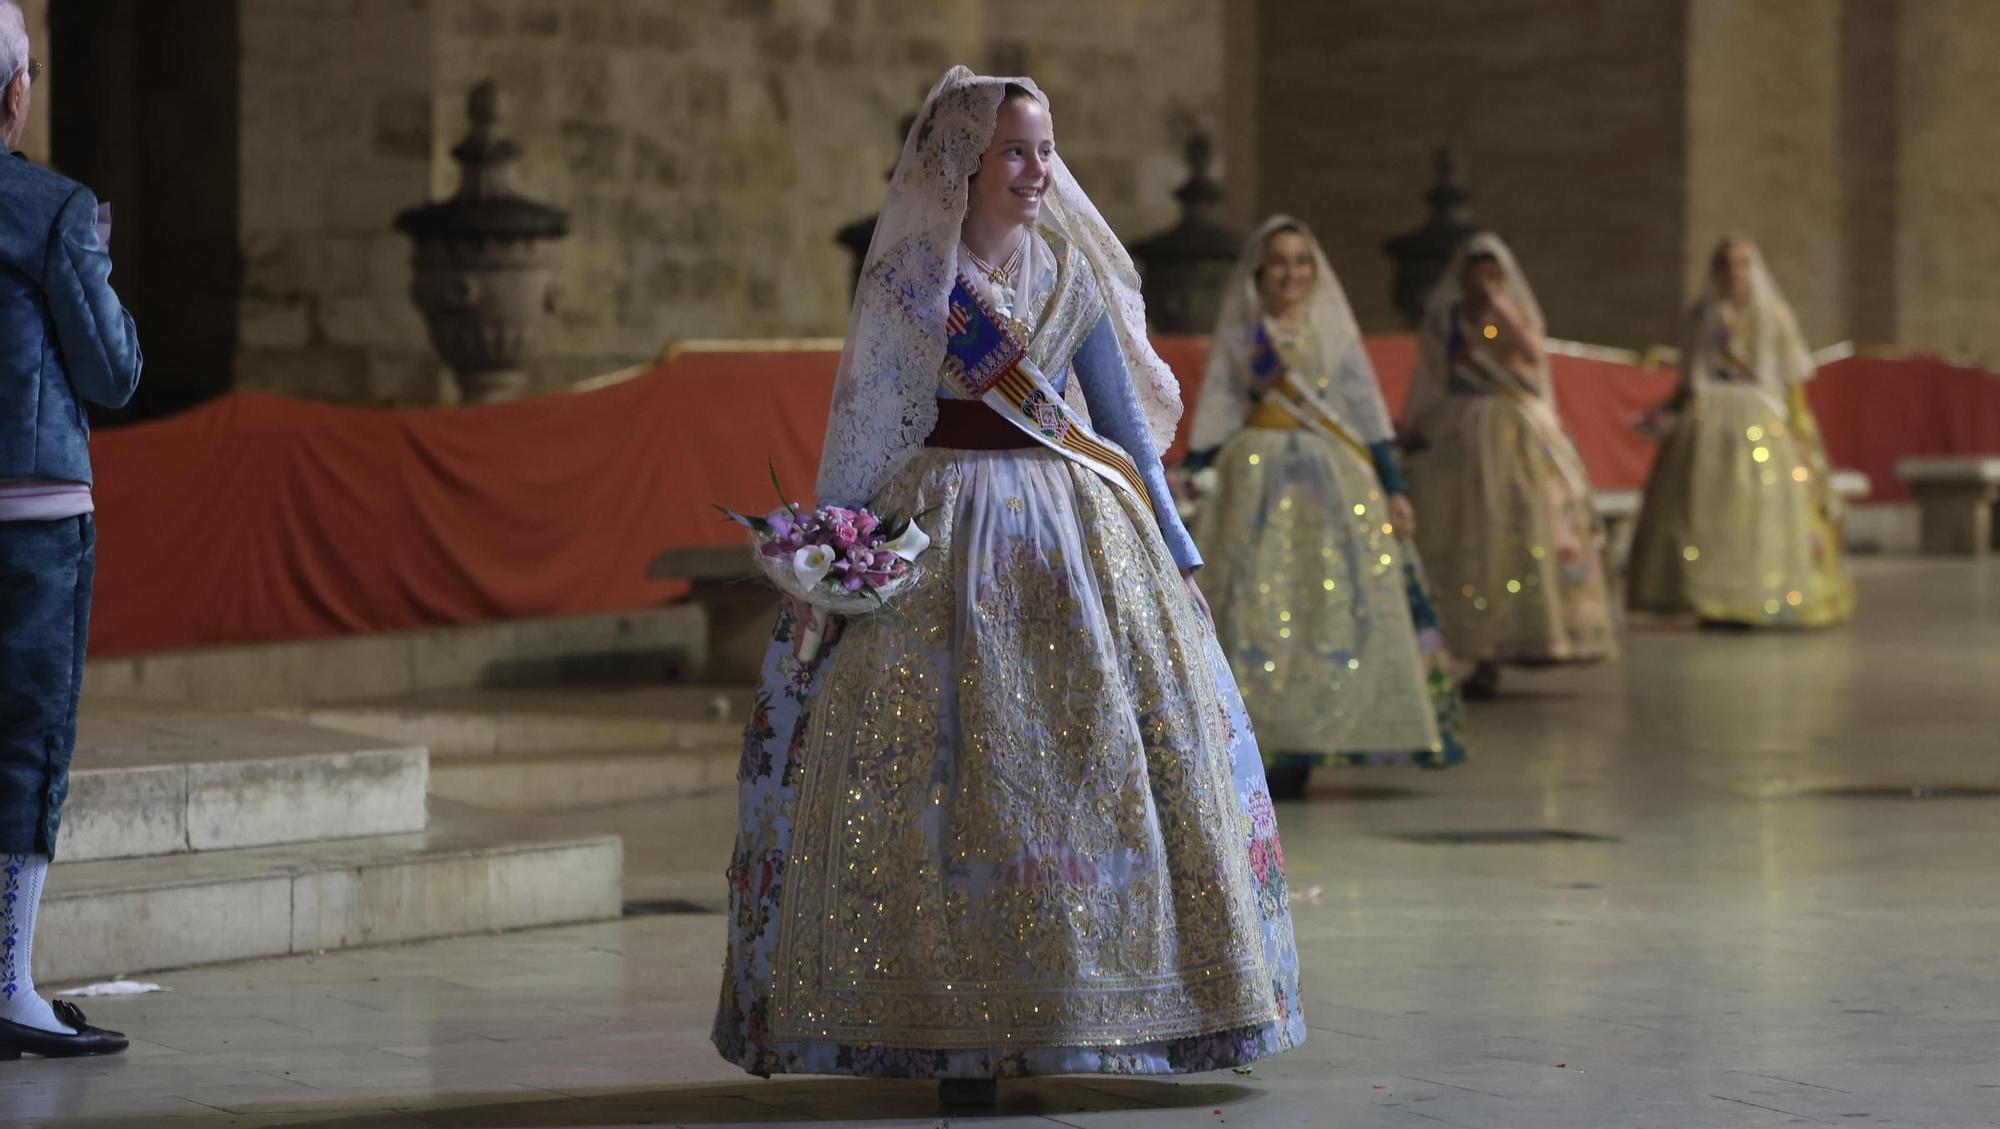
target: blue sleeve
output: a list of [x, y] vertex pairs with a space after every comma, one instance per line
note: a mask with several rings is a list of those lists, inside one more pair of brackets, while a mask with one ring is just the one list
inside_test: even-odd
[[78, 397], [111, 409], [129, 402], [140, 377], [142, 358], [135, 325], [110, 285], [111, 261], [107, 250], [99, 246], [96, 225], [97, 201], [88, 188], [78, 187], [66, 200], [51, 234], [44, 267], [43, 287], [68, 377]]
[[1101, 318], [1073, 362], [1096, 432], [1117, 444], [1132, 458], [1145, 480], [1158, 526], [1175, 561], [1183, 569], [1201, 568], [1202, 559], [1178, 514], [1166, 482], [1164, 470], [1136, 398], [1109, 318]]
[[1389, 495], [1408, 494], [1407, 486], [1401, 473], [1395, 441], [1389, 440], [1372, 444], [1369, 448], [1377, 475], [1385, 493]]

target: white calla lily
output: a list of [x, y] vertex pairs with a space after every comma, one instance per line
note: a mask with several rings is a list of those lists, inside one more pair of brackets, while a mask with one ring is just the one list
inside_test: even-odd
[[913, 561], [930, 547], [931, 538], [912, 520], [902, 534], [893, 540], [882, 546], [883, 550], [891, 553], [906, 561]]
[[809, 546], [795, 551], [792, 562], [794, 574], [805, 590], [809, 591], [822, 583], [835, 561], [835, 552], [828, 546]]

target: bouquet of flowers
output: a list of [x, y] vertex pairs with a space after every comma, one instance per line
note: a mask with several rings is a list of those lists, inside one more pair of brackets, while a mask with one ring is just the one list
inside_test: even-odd
[[[866, 509], [825, 505], [812, 510], [791, 502], [762, 516], [746, 516], [719, 506], [728, 517], [751, 530], [754, 563], [779, 590], [820, 612], [849, 617], [865, 615], [878, 610], [913, 580], [912, 563], [930, 547], [930, 539], [913, 518], [883, 518]], [[824, 617], [800, 625], [799, 658], [808, 664], [816, 657], [824, 632]]]

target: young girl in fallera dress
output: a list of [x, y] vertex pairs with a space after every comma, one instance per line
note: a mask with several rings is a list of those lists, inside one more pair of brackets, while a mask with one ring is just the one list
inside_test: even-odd
[[814, 663], [799, 662], [791, 641], [812, 609], [792, 605], [779, 620], [764, 668], [740, 772], [741, 827], [731, 868], [731, 940], [713, 1041], [746, 1071], [942, 1078], [946, 1101], [990, 1102], [996, 1078], [1071, 1073], [1168, 1073], [1234, 1067], [1303, 1041], [1297, 958], [1271, 801], [1244, 708], [1189, 577], [1201, 562], [1169, 499], [1158, 453], [1172, 437], [1180, 409], [1177, 384], [1148, 344], [1133, 265], [1056, 153], [1048, 102], [1028, 79], [986, 78], [956, 67], [932, 91], [906, 143], [865, 265], [831, 407], [818, 492], [823, 500], [921, 518], [933, 539], [911, 585], [876, 613], [843, 623]]
[[1588, 473], [1556, 410], [1541, 311], [1525, 276], [1502, 240], [1488, 232], [1469, 237], [1430, 296], [1419, 332], [1419, 359], [1403, 415], [1411, 499], [1418, 518], [1416, 541], [1430, 571], [1446, 636], [1458, 658], [1474, 664], [1467, 695], [1489, 697], [1497, 691], [1501, 665], [1536, 666], [1603, 661], [1618, 654], [1617, 625], [1604, 572], [1604, 534]]
[[1191, 435], [1190, 467], [1214, 466], [1218, 483], [1201, 504], [1196, 538], [1207, 562], [1200, 579], [1265, 753], [1274, 797], [1301, 796], [1314, 764], [1413, 763], [1439, 768], [1462, 759], [1459, 691], [1410, 538], [1414, 525], [1386, 407], [1354, 315], [1318, 243], [1302, 222], [1282, 214], [1268, 219], [1248, 241], [1225, 291]]
[[1627, 578], [1629, 607], [1638, 612], [1696, 616], [1707, 626], [1822, 626], [1845, 621], [1853, 610], [1854, 594], [1841, 535], [1840, 499], [1831, 488], [1829, 462], [1803, 388], [1816, 369], [1791, 310], [1771, 279], [1754, 242], [1729, 237], [1715, 247], [1705, 294], [1689, 313], [1680, 390], [1665, 408], [1666, 426], [1635, 531]]

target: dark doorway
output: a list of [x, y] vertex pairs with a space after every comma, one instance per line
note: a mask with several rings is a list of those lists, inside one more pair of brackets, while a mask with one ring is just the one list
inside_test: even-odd
[[239, 0], [61, 0], [50, 5], [52, 162], [58, 170], [88, 185], [113, 207], [113, 283], [137, 322], [146, 362], [138, 393], [127, 410], [103, 414], [102, 423], [152, 418], [188, 408], [231, 388], [242, 268], [238, 246], [239, 178]]

